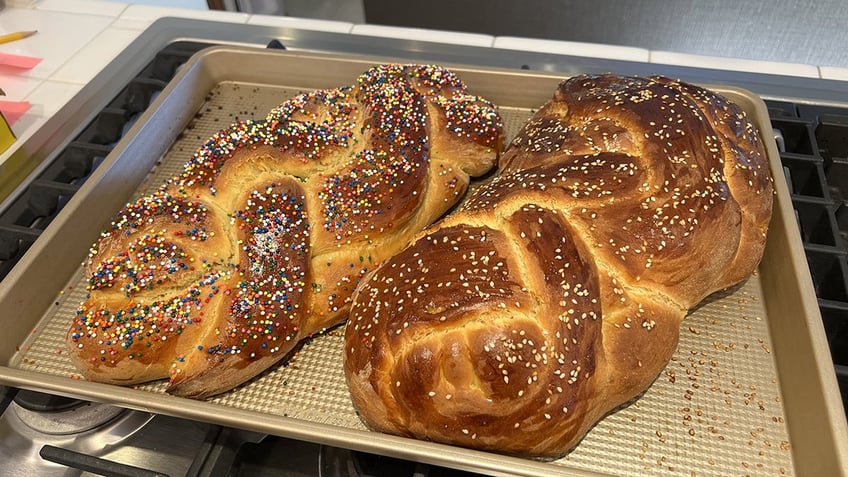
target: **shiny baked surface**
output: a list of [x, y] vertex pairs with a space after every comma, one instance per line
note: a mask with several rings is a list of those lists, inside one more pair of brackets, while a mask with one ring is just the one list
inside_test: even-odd
[[281, 360], [302, 339], [344, 320], [354, 287], [369, 269], [405, 245], [414, 234], [440, 216], [463, 197], [471, 176], [481, 175], [492, 167], [504, 143], [501, 120], [492, 103], [469, 93], [459, 77], [441, 67], [420, 65], [378, 65], [362, 74], [353, 85], [302, 93], [272, 109], [264, 119], [239, 121], [209, 138], [186, 163], [182, 171], [154, 192], [123, 208], [92, 249], [85, 265], [90, 295], [81, 305], [68, 333], [68, 348], [79, 371], [92, 381], [129, 385], [168, 377], [171, 393], [200, 398], [220, 393], [244, 382]]
[[676, 349], [682, 320], [705, 296], [741, 281], [754, 271], [763, 253], [773, 194], [767, 157], [756, 129], [740, 108], [708, 90], [662, 78], [601, 76], [577, 76], [562, 83], [553, 96], [516, 136], [501, 159], [498, 177], [473, 192], [458, 211], [426, 230], [412, 245], [377, 267], [356, 292], [346, 331], [345, 368], [354, 404], [367, 424], [376, 430], [518, 455], [559, 457], [572, 448], [604, 414], [643, 392], [666, 366]]

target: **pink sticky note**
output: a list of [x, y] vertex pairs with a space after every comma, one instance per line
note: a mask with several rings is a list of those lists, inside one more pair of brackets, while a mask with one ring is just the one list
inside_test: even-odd
[[31, 104], [27, 101], [10, 101], [0, 100], [0, 111], [10, 125], [14, 124], [19, 118], [29, 110]]
[[42, 58], [10, 54], [6, 53], [0, 53], [0, 65], [23, 69], [30, 69], [34, 67], [42, 61]]

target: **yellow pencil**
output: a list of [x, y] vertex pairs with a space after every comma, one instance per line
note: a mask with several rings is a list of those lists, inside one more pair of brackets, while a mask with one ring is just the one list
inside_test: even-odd
[[20, 31], [22, 32], [17, 32], [4, 35], [0, 35], [0, 44], [14, 41], [28, 37], [34, 35], [38, 31]]

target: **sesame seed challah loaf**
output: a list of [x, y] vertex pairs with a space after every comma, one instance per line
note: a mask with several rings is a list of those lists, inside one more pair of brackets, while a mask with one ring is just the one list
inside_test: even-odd
[[451, 444], [525, 456], [558, 457], [570, 450], [602, 416], [643, 392], [667, 364], [676, 348], [680, 324], [687, 312], [709, 294], [739, 282], [753, 272], [761, 259], [771, 213], [773, 189], [768, 160], [757, 130], [738, 106], [706, 89], [660, 77], [642, 78], [601, 75], [575, 77], [561, 83], [552, 99], [533, 116], [502, 156], [497, 177], [472, 193], [458, 210], [424, 231], [411, 245], [373, 270], [356, 291], [345, 334], [345, 372], [353, 401], [364, 422], [372, 429]]
[[460, 201], [469, 184], [469, 178], [490, 171], [503, 147], [503, 126], [492, 103], [468, 93], [461, 79], [441, 67], [416, 65], [381, 65], [366, 72], [351, 86], [300, 94], [271, 111], [265, 119], [241, 122], [215, 135], [195, 153], [182, 172], [152, 194], [126, 206], [93, 247], [84, 267], [90, 296], [81, 305], [67, 335], [72, 360], [88, 380], [126, 385], [169, 377], [171, 394], [200, 398], [224, 392], [260, 374], [285, 356], [299, 340], [344, 321], [355, 284], [368, 270], [406, 245], [412, 236]]

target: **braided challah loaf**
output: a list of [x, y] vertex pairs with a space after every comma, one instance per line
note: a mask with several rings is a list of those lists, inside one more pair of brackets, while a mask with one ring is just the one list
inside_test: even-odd
[[604, 75], [575, 77], [561, 83], [552, 99], [535, 114], [502, 155], [498, 176], [472, 193], [458, 210], [427, 229], [408, 247], [373, 270], [356, 291], [345, 335], [345, 370], [353, 401], [366, 425], [381, 431], [510, 454], [550, 457], [563, 456], [602, 416], [644, 391], [668, 363], [677, 344], [679, 327], [688, 310], [709, 294], [743, 280], [753, 272], [762, 256], [772, 204], [772, 184], [768, 161], [758, 132], [737, 105], [705, 89], [660, 77], [643, 78]]
[[199, 398], [220, 393], [249, 380], [279, 361], [303, 338], [337, 324], [345, 319], [354, 287], [368, 270], [405, 246], [414, 235], [462, 199], [471, 177], [492, 169], [504, 143], [501, 121], [492, 103], [469, 94], [458, 76], [442, 68], [416, 65], [382, 65], [362, 74], [355, 85], [300, 94], [276, 108], [263, 120], [241, 122], [217, 134], [201, 147], [180, 173], [154, 193], [124, 207], [91, 250], [85, 266], [90, 294], [73, 320], [67, 337], [72, 359], [86, 379], [124, 385], [170, 377], [169, 393]]

